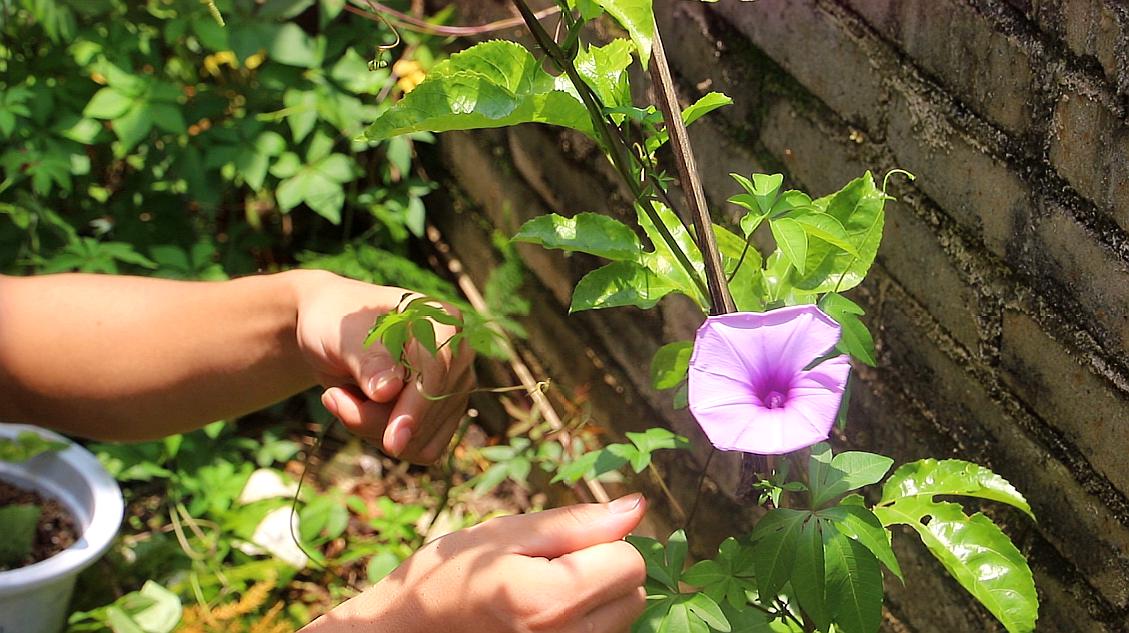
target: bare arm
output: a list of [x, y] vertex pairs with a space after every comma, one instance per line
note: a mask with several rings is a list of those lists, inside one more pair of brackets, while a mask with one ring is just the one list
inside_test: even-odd
[[[366, 349], [360, 344], [376, 316], [395, 307], [404, 290], [359, 283], [319, 271], [292, 271], [222, 282], [183, 282], [132, 277], [81, 275], [56, 275], [27, 278], [0, 277], [0, 420], [30, 422], [85, 436], [107, 439], [145, 439], [185, 431], [216, 420], [251, 412], [319, 383], [330, 388], [326, 396], [349, 394], [356, 408], [330, 406], [331, 410], [356, 432], [384, 443], [385, 449], [398, 455], [410, 447], [393, 444], [394, 432], [384, 436], [389, 421], [403, 419], [415, 431], [409, 456], [424, 449], [423, 434], [448, 427], [448, 420], [429, 420], [427, 401], [409, 398], [395, 363], [379, 345]], [[452, 373], [465, 382], [470, 360], [447, 357], [428, 367], [443, 380]]]

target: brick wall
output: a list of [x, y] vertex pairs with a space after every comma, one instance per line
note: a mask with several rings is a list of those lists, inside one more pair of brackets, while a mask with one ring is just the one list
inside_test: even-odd
[[[898, 166], [919, 175], [916, 183], [897, 182], [877, 267], [856, 296], [865, 304], [879, 350], [879, 367], [863, 369], [849, 428], [839, 444], [884, 452], [902, 461], [928, 456], [969, 458], [995, 469], [1030, 497], [1038, 525], [996, 506], [985, 506], [1030, 557], [1043, 603], [1039, 631], [1129, 631], [1129, 59], [1129, 6], [1118, 0], [916, 0], [722, 0], [717, 3], [657, 1], [659, 21], [685, 102], [708, 90], [722, 90], [738, 101], [691, 129], [715, 215], [732, 222], [737, 213], [723, 202], [735, 189], [726, 172], [783, 171], [791, 184], [821, 196], [867, 169], [880, 173]], [[444, 136], [439, 143], [450, 197], [434, 215], [460, 254], [470, 260], [490, 260], [489, 231], [512, 231], [524, 220], [548, 211], [625, 213], [625, 195], [588, 141], [552, 129], [528, 128]], [[594, 261], [524, 248], [536, 305], [529, 347], [564, 386], [586, 388], [597, 418], [620, 432], [663, 422], [703, 443], [692, 422], [648, 388], [647, 362], [661, 342], [689, 337], [698, 321], [685, 303], [667, 299], [656, 312], [617, 310], [566, 317], [569, 287]], [[909, 582], [890, 584], [886, 629], [891, 632], [996, 631], [995, 626], [908, 536], [898, 544]], [[714, 459], [696, 528], [703, 549], [750, 521], [733, 499], [736, 460]], [[685, 505], [691, 503], [705, 449], [660, 463]], [[467, 23], [506, 13], [502, 0], [461, 1]]]

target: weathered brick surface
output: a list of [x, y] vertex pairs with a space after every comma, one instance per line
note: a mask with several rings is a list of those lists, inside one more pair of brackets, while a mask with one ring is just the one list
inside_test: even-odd
[[751, 3], [729, 2], [719, 3], [711, 8], [732, 23], [753, 42], [794, 76], [809, 90], [850, 121], [856, 121], [868, 129], [878, 128], [880, 110], [873, 106], [881, 101], [885, 90], [881, 76], [873, 65], [869, 55], [852, 35], [826, 17], [813, 0], [776, 0]]
[[909, 95], [898, 94], [891, 104], [887, 138], [899, 166], [919, 176], [916, 186], [925, 192], [959, 222], [964, 225], [994, 253], [1003, 257], [1016, 232], [1016, 225], [1029, 215], [1032, 202], [1030, 186], [1004, 162], [982, 152], [967, 135], [953, 126], [938, 106]]
[[1075, 93], [1063, 95], [1056, 106], [1053, 122], [1050, 152], [1051, 163], [1077, 190], [1111, 215], [1124, 231], [1129, 231], [1129, 160], [1129, 125], [1106, 106], [1091, 96]]
[[[888, 206], [886, 235], [873, 278], [852, 295], [866, 306], [879, 351], [879, 368], [863, 370], [842, 444], [891, 454], [901, 462], [928, 456], [969, 458], [997, 470], [1028, 496], [1039, 523], [995, 504], [974, 505], [1002, 524], [1031, 560], [1043, 601], [1039, 631], [1129, 632], [1129, 307], [1129, 136], [1125, 122], [1126, 8], [1121, 0], [949, 0], [903, 3], [886, 0], [724, 0], [716, 4], [657, 0], [658, 19], [684, 103], [709, 90], [723, 90], [738, 102], [690, 128], [710, 203], [722, 221], [734, 222], [740, 213], [723, 201], [737, 190], [727, 173], [764, 169], [784, 171], [789, 183], [821, 196], [868, 169], [905, 168], [919, 175], [916, 183], [895, 185], [902, 202]], [[568, 386], [589, 389], [595, 417], [621, 432], [662, 423], [694, 438], [696, 451], [662, 464], [678, 499], [689, 502], [705, 452], [692, 420], [647, 386], [650, 355], [662, 342], [690, 337], [701, 316], [683, 302], [666, 300], [652, 313], [624, 310], [564, 317], [571, 287], [596, 261], [522, 246], [537, 303], [529, 343], [545, 361], [545, 371]], [[441, 213], [440, 221], [469, 260], [489, 253], [488, 224], [512, 232], [517, 223], [541, 212], [595, 210], [626, 218], [622, 192], [588, 142], [573, 135], [532, 128], [441, 137], [442, 157], [469, 201], [483, 210], [474, 221]], [[889, 633], [980, 632], [999, 629], [907, 534], [895, 544], [909, 572], [909, 584], [890, 583]], [[701, 554], [722, 535], [746, 528], [752, 515], [734, 505], [737, 459], [726, 456], [713, 459], [706, 487], [713, 495]], [[503, 0], [462, 0], [478, 23], [506, 14]]]
[[1120, 258], [1108, 247], [1099, 241], [1100, 235], [1085, 227], [1059, 207], [1052, 207], [1051, 214], [1039, 224], [1033, 249], [1044, 273], [1064, 284], [1070, 294], [1078, 298], [1084, 312], [1089, 317], [1088, 328], [1097, 334], [1098, 339], [1106, 343], [1114, 354], [1124, 357], [1129, 354], [1129, 263]]
[[1117, 0], [1074, 0], [1070, 2], [1058, 2], [1054, 0], [1026, 0], [1025, 6], [1019, 8], [1043, 30], [1062, 43], [1073, 53], [1099, 66], [1106, 78], [1124, 93], [1129, 76], [1125, 63], [1126, 57], [1129, 52], [1129, 36], [1126, 31], [1127, 6]]
[[935, 77], [956, 96], [990, 120], [1015, 133], [1024, 134], [1033, 124], [1032, 115], [1036, 89], [1037, 75], [1029, 53], [1008, 36], [998, 32], [969, 5], [959, 0], [942, 0], [930, 2], [899, 2], [895, 0], [848, 0], [847, 4], [929, 74]]
[[[967, 360], [957, 361], [942, 349], [949, 346], [920, 315], [912, 316], [894, 295], [880, 308], [884, 355], [883, 370], [902, 377], [908, 392], [920, 399], [922, 407], [930, 412], [932, 433], [939, 433], [955, 446], [954, 456], [984, 464], [1008, 479], [1027, 496], [1039, 521], [1035, 526], [1015, 514], [1008, 525], [1012, 533], [1037, 532], [1055, 552], [1045, 560], [1033, 559], [1033, 564], [1059, 573], [1060, 582], [1068, 582], [1061, 559], [1071, 561], [1109, 601], [1122, 607], [1129, 603], [1129, 529], [1053, 454], [1061, 448], [1046, 446], [1027, 431], [1037, 421], [1018, 419], [1025, 414], [997, 401], [1001, 399], [1015, 404], [1028, 394], [1026, 385], [1014, 393], [1008, 388], [1017, 375], [1011, 373], [996, 385], [990, 372], [972, 376], [964, 371]], [[1073, 360], [1046, 355], [1036, 357], [1036, 362], [1052, 361], [1048, 368], [1060, 372], [1056, 379], [1083, 394], [1089, 393], [1099, 399], [1109, 395], [1100, 390], [1090, 393], [1092, 377]], [[1009, 321], [1005, 321], [1005, 349], [1012, 349], [1011, 337], [1017, 337], [1030, 350], [1056, 346], [1032, 323], [1029, 331], [1020, 331]], [[937, 442], [918, 440], [918, 447], [909, 449], [901, 458], [907, 460], [927, 456]], [[1039, 398], [1049, 401], [1061, 395], [1053, 385], [1037, 387], [1044, 391]], [[1017, 365], [1008, 355], [1002, 364], [1007, 372]], [[1091, 536], [1085, 540], [1076, 537], [1083, 533]], [[1018, 374], [1027, 380], [1031, 371]], [[1099, 404], [1088, 408], [1097, 411], [1103, 407]], [[998, 394], [996, 400], [989, 394], [992, 389]]]
[[1126, 426], [1129, 421], [1129, 399], [1113, 390], [1110, 385], [1066, 349], [1045, 334], [1031, 318], [1017, 313], [1007, 312], [1004, 317], [1001, 362], [1004, 380], [1049, 424], [1062, 432], [1087, 455], [1092, 463], [1121, 490], [1129, 490], [1129, 433]]

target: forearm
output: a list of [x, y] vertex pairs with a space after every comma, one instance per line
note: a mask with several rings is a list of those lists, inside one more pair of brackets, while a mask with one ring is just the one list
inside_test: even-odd
[[145, 439], [185, 431], [216, 420], [251, 412], [315, 384], [315, 376], [304, 362], [296, 340], [297, 304], [294, 277], [311, 273], [300, 271], [214, 283], [182, 282], [143, 278], [82, 275], [57, 275], [28, 278], [0, 277], [0, 420], [30, 422], [85, 436], [107, 439]]

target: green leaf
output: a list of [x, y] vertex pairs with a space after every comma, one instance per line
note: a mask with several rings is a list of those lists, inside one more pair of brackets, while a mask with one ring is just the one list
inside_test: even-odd
[[819, 300], [819, 307], [827, 314], [837, 321], [841, 327], [841, 338], [838, 346], [839, 350], [872, 367], [876, 365], [874, 342], [869, 330], [858, 316], [865, 314], [863, 309], [853, 302], [837, 293], [827, 293]]
[[717, 92], [710, 92], [700, 98], [693, 104], [684, 109], [682, 113], [683, 121], [685, 125], [690, 125], [700, 118], [713, 111], [733, 103], [733, 99], [723, 93]]
[[766, 600], [776, 596], [790, 577], [803, 524], [812, 513], [784, 508], [776, 508], [765, 515], [757, 523], [752, 534], [753, 544], [753, 556], [758, 588], [762, 596]]
[[728, 633], [732, 630], [727, 618], [718, 603], [704, 593], [690, 594], [685, 603], [691, 613], [699, 618], [713, 630], [723, 633]]
[[83, 117], [108, 120], [118, 118], [126, 113], [134, 102], [134, 99], [110, 87], [105, 87], [96, 92], [83, 110]]
[[898, 468], [884, 485], [880, 505], [885, 505], [900, 498], [922, 495], [958, 495], [982, 498], [1008, 504], [1021, 510], [1033, 519], [1035, 518], [1026, 499], [1006, 480], [988, 469], [973, 463], [955, 459], [945, 460], [925, 459], [906, 464]]
[[900, 497], [890, 505], [876, 508], [875, 513], [885, 525], [902, 524], [912, 526], [929, 550], [954, 578], [992, 613], [1010, 633], [1026, 633], [1034, 630], [1038, 612], [1038, 599], [1031, 571], [1023, 555], [1010, 540], [990, 519], [979, 513], [968, 517], [958, 504], [932, 501], [928, 496]]
[[761, 254], [744, 239], [717, 224], [713, 226], [724, 268], [729, 281], [728, 285], [738, 311], [764, 311], [765, 301]]
[[14, 504], [0, 507], [0, 568], [15, 567], [21, 566], [31, 553], [35, 540], [38, 522], [41, 514], [41, 509], [35, 505], [27, 504]]
[[820, 516], [826, 519], [841, 534], [858, 542], [869, 550], [878, 560], [900, 579], [904, 579], [899, 565], [892, 549], [889, 535], [875, 514], [865, 507], [849, 503], [819, 511]]
[[324, 54], [324, 44], [307, 35], [303, 29], [294, 23], [286, 23], [278, 30], [268, 48], [268, 52], [271, 59], [279, 63], [304, 68], [320, 68]]
[[543, 215], [526, 222], [514, 237], [514, 241], [537, 244], [545, 248], [583, 252], [615, 261], [638, 261], [643, 251], [639, 238], [628, 226], [610, 217], [596, 213], [580, 213], [570, 219], [556, 214]]
[[795, 220], [788, 218], [782, 218], [770, 221], [770, 227], [774, 238], [783, 253], [797, 270], [799, 274], [803, 275], [807, 261], [808, 237], [803, 225]]
[[655, 354], [651, 363], [651, 377], [654, 388], [660, 390], [671, 389], [678, 386], [687, 376], [689, 360], [693, 351], [693, 341], [678, 341], [662, 346]]
[[625, 306], [633, 306], [643, 309], [649, 309], [665, 296], [679, 289], [673, 285], [666, 279], [637, 263], [626, 261], [618, 261], [599, 268], [585, 275], [575, 287], [569, 312]]
[[881, 624], [883, 589], [880, 570], [874, 557], [858, 542], [845, 537], [833, 529], [826, 529], [824, 548], [826, 571], [826, 584], [828, 601], [833, 620], [841, 633], [877, 633]]
[[[894, 461], [887, 457], [864, 452], [849, 451], [835, 455], [827, 467], [818, 467], [814, 451], [809, 466], [812, 476], [810, 481], [813, 506], [818, 507], [848, 492], [879, 481], [888, 471]], [[820, 473], [815, 477], [817, 469]]]
[[812, 517], [803, 524], [796, 542], [795, 560], [791, 572], [790, 579], [791, 587], [801, 607], [813, 621], [819, 630], [825, 630], [829, 627], [830, 621], [827, 604], [824, 556], [823, 533], [820, 521]]
[[810, 236], [821, 239], [842, 249], [848, 253], [857, 256], [858, 252], [842, 224], [836, 219], [828, 214], [817, 212], [812, 212], [787, 216], [801, 224], [805, 232]]
[[666, 551], [662, 544], [656, 540], [648, 537], [629, 535], [624, 539], [635, 547], [645, 561], [648, 577], [660, 583], [673, 592], [678, 593], [678, 584], [677, 577], [670, 574], [667, 567]]
[[884, 205], [887, 198], [875, 185], [872, 175], [868, 171], [864, 176], [852, 181], [835, 194], [811, 202], [815, 207], [824, 210], [841, 223], [858, 255], [853, 255], [830, 243], [816, 238], [809, 248], [805, 270], [793, 283], [795, 287], [810, 293], [816, 293], [845, 291], [858, 285], [862, 281], [873, 262], [881, 241], [884, 222]]
[[[631, 105], [631, 96], [626, 69], [631, 65], [632, 44], [626, 40], [616, 39], [602, 47], [583, 47], [574, 60], [574, 64], [579, 74], [598, 97], [605, 107], [612, 108]], [[567, 78], [562, 78], [558, 83], [559, 88], [571, 92], [573, 88]]]
[[521, 45], [504, 41], [489, 41], [456, 54], [432, 68], [427, 79], [389, 109], [368, 128], [366, 135], [369, 140], [378, 141], [409, 132], [462, 130], [503, 127], [525, 123], [547, 123], [575, 129], [595, 138], [588, 112], [576, 96], [559, 89], [555, 78], [543, 70], [539, 61]]
[[[643, 254], [642, 263], [668, 284], [673, 285], [676, 290], [695, 300], [700, 307], [706, 305], [707, 301], [690, 275], [678, 261], [674, 253], [642, 206], [639, 203], [636, 207], [638, 221], [645, 234], [654, 246], [654, 251]], [[675, 213], [663, 204], [653, 200], [650, 204], [681, 250], [686, 255], [699, 278], [704, 272], [704, 265], [701, 254], [693, 237]]]
[[642, 66], [646, 70], [648, 65], [655, 32], [654, 20], [652, 10], [652, 0], [594, 0], [600, 7], [619, 22], [628, 32], [636, 46]]
[[142, 101], [135, 101], [127, 112], [121, 116], [111, 121], [111, 126], [119, 138], [123, 147], [126, 152], [133, 148], [147, 136], [152, 128], [153, 122], [148, 102]]

